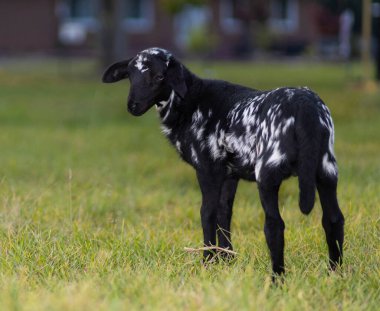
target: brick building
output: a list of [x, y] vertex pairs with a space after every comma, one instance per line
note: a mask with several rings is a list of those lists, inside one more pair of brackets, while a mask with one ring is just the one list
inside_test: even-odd
[[[171, 14], [164, 10], [160, 0], [119, 0], [119, 32], [123, 38], [121, 42], [132, 53], [148, 46], [161, 46], [180, 52], [212, 43], [212, 49], [215, 55], [221, 57], [233, 57], [247, 49], [260, 46], [288, 49], [300, 47], [318, 41], [320, 35], [316, 16], [321, 8], [312, 1], [294, 0], [245, 1], [241, 0], [209, 0], [205, 6], [187, 6], [177, 14]], [[99, 34], [101, 26], [100, 0], [2, 0], [0, 4], [0, 56], [18, 53], [56, 53], [62, 45], [67, 46], [76, 53], [95, 54], [99, 46]], [[254, 20], [265, 19], [264, 28]], [[250, 6], [250, 2], [261, 5]], [[259, 13], [254, 12], [256, 8], [260, 9]], [[252, 47], [247, 43], [252, 41]], [[246, 7], [238, 3], [245, 3]]]

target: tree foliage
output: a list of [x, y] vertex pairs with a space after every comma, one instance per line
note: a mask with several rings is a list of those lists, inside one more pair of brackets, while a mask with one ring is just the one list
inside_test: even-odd
[[207, 1], [197, 0], [160, 0], [160, 3], [163, 8], [168, 12], [173, 15], [179, 12], [183, 9], [185, 5], [203, 5], [208, 2]]

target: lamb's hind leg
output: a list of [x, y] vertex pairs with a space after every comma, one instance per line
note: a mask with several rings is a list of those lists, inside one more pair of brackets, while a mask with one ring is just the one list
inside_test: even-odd
[[344, 218], [338, 204], [336, 188], [337, 189], [337, 176], [326, 176], [326, 175], [317, 179], [317, 187], [323, 211], [322, 223], [325, 233], [329, 252], [330, 266], [333, 271], [337, 266], [342, 264], [342, 263], [344, 232]]
[[272, 263], [272, 267], [274, 275], [273, 280], [275, 279], [275, 275], [279, 275], [284, 273], [284, 233], [285, 225], [283, 221], [279, 212], [278, 203], [278, 193], [280, 185], [275, 185], [259, 183], [259, 192], [262, 205], [264, 209], [265, 215], [265, 223], [264, 230], [266, 239], [270, 252]]

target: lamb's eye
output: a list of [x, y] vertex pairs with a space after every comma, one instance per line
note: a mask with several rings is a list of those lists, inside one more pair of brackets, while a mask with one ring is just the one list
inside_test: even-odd
[[155, 81], [157, 82], [161, 82], [164, 78], [164, 76], [160, 74], [157, 74], [154, 78]]

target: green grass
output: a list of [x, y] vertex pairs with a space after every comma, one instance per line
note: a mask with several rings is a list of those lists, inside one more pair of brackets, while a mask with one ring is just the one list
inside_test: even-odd
[[102, 85], [91, 64], [77, 62], [66, 64], [17, 62], [0, 66], [0, 305], [2, 310], [251, 310], [377, 310], [380, 302], [380, 138], [380, 93], [364, 93], [355, 83], [360, 76], [359, 67], [353, 66], [349, 72], [339, 65], [317, 64], [271, 64], [237, 63], [215, 64], [204, 71], [204, 64], [191, 64], [191, 68], [200, 75], [220, 78], [263, 89], [286, 85], [307, 85], [319, 93], [330, 107], [336, 126], [336, 152], [340, 168], [339, 201], [346, 218], [345, 262], [340, 272], [327, 275], [327, 250], [320, 222], [321, 214], [319, 202], [309, 217], [302, 216], [298, 208], [298, 195], [296, 179], [284, 183], [281, 190], [280, 206], [286, 225], [286, 260], [287, 273], [283, 286], [273, 287], [270, 281], [270, 263], [263, 232], [263, 215], [255, 184], [241, 183], [236, 199], [232, 229], [234, 246], [239, 255], [234, 263], [202, 267], [200, 255], [184, 253], [184, 246], [197, 247], [202, 245], [199, 209], [201, 199], [193, 170], [181, 161], [160, 133], [158, 119], [154, 110], [137, 119], [126, 114], [127, 83]]

